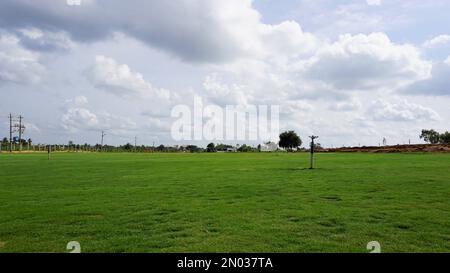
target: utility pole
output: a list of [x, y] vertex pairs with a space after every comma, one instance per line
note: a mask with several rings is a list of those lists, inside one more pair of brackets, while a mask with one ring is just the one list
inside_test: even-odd
[[13, 131], [12, 133], [13, 128], [12, 123], [12, 115], [11, 112], [9, 116], [10, 126], [10, 153], [12, 153], [13, 146], [12, 141], [12, 135]]
[[105, 131], [102, 131], [101, 142], [101, 152], [103, 149], [104, 137], [107, 135], [103, 132]]
[[310, 135], [311, 140], [310, 157], [310, 169], [314, 169], [314, 140], [320, 137], [312, 135], [311, 137]]
[[19, 116], [19, 151], [22, 151], [22, 120], [23, 118], [20, 114]]

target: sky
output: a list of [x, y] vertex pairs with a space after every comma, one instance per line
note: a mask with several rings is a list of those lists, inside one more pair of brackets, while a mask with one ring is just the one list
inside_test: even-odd
[[[190, 143], [204, 145], [211, 141], [175, 141], [170, 132], [175, 118], [170, 113], [176, 105], [193, 105], [195, 97], [200, 97], [205, 105], [227, 106], [278, 105], [280, 110], [280, 131], [295, 130], [305, 142], [310, 134], [318, 135], [322, 146], [379, 145], [385, 137], [388, 144], [423, 143], [419, 138], [421, 129], [450, 130], [450, 1], [352, 0], [174, 0], [170, 1], [144, 0], [123, 1], [117, 0], [81, 0], [78, 6], [74, 0], [1, 0], [0, 5], [0, 137], [9, 136], [8, 114], [23, 115], [26, 128], [24, 137], [32, 139], [34, 143], [100, 143], [102, 130], [106, 132], [105, 143], [115, 145], [136, 142], [140, 145], [182, 145]], [[234, 144], [242, 141], [216, 141]]]

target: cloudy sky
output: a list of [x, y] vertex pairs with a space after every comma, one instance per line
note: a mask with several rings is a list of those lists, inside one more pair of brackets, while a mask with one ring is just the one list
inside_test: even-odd
[[70, 140], [80, 143], [100, 143], [101, 130], [107, 131], [106, 144], [133, 142], [136, 135], [140, 144], [178, 144], [170, 137], [171, 109], [178, 104], [192, 105], [195, 95], [202, 97], [205, 104], [231, 105], [280, 105], [281, 129], [295, 129], [304, 140], [311, 133], [320, 135], [320, 141], [324, 146], [359, 145], [378, 145], [385, 136], [390, 144], [420, 142], [418, 136], [421, 129], [450, 130], [450, 0], [425, 1], [419, 0], [184, 0], [161, 1], [157, 0], [82, 0], [80, 5], [68, 5], [66, 0], [1, 0], [0, 5], [0, 95], [1, 137], [8, 136], [8, 113], [23, 114], [26, 122], [26, 136], [38, 143], [66, 143]]

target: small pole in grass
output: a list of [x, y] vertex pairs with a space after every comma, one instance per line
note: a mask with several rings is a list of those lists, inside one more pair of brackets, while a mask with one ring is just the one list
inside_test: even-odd
[[310, 155], [310, 169], [314, 169], [314, 140], [320, 137], [316, 136], [312, 135], [314, 136], [310, 136], [311, 140]]

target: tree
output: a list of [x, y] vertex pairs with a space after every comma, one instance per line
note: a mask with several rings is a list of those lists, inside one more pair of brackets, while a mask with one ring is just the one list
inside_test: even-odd
[[440, 134], [434, 130], [433, 129], [429, 130], [427, 130], [423, 129], [421, 134], [420, 137], [420, 139], [424, 139], [424, 141], [432, 144], [436, 144], [439, 143], [440, 139]]
[[215, 152], [216, 152], [215, 144], [213, 143], [209, 143], [207, 146], [207, 151], [208, 153]]
[[450, 132], [446, 131], [445, 133], [441, 134], [440, 135], [440, 143], [445, 144], [450, 144]]
[[9, 142], [8, 138], [4, 137], [2, 141], [3, 145], [4, 144], [10, 143]]
[[123, 148], [123, 149], [127, 151], [131, 151], [133, 147], [134, 146], [129, 143], [128, 143], [124, 145]]
[[241, 152], [250, 152], [254, 149], [252, 147], [245, 144], [244, 144], [238, 148], [238, 151]]
[[293, 131], [286, 131], [288, 132], [284, 132], [278, 137], [280, 138], [279, 145], [279, 146], [288, 150], [288, 151], [292, 151], [295, 148], [301, 147], [302, 141], [298, 135]]

